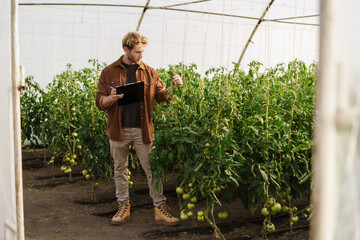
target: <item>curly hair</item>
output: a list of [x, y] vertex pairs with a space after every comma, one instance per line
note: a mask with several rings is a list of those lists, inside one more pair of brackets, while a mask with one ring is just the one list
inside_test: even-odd
[[144, 36], [142, 35], [138, 32], [128, 32], [124, 37], [122, 41], [122, 45], [124, 49], [125, 46], [131, 50], [136, 44], [140, 44], [146, 46], [148, 43], [148, 39]]

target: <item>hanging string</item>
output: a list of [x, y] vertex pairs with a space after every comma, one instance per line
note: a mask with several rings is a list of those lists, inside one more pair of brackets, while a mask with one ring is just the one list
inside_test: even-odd
[[[100, 42], [99, 38], [100, 39], [101, 39], [100, 32], [100, 6], [98, 6], [97, 9], [97, 36], [96, 40], [97, 39], [96, 53], [96, 57], [98, 60], [99, 56]], [[99, 1], [98, 2], [99, 4]]]
[[[220, 44], [218, 44], [218, 48], [220, 48], [220, 62], [219, 66], [222, 66], [223, 62], [223, 56], [224, 50], [223, 52], [224, 46], [223, 47], [224, 39], [224, 16], [222, 16], [221, 19], [222, 19], [221, 22], [220, 39]], [[225, 0], [223, 0], [223, 14], [225, 14]]]
[[66, 62], [68, 62], [68, 58], [67, 55], [68, 51], [66, 42], [68, 41], [66, 41], [67, 25], [67, 11], [68, 10], [64, 9], [65, 24], [63, 24], [63, 28], [62, 39], [63, 39], [62, 43], [64, 47], [65, 48], [63, 52], [64, 54], [65, 63]]
[[71, 52], [71, 57], [72, 61], [76, 62], [75, 55], [75, 35], [76, 21], [74, 16], [73, 19], [73, 23], [71, 25], [72, 29], [72, 33], [71, 35], [72, 39]]
[[[123, 52], [123, 51], [121, 42], [122, 38], [121, 30], [120, 25], [121, 27], [120, 22], [120, 7], [118, 7], [117, 10], [116, 19], [117, 17], [116, 27], [117, 25], [117, 31], [116, 31], [117, 33], [115, 38], [116, 40], [116, 45], [117, 47], [115, 48], [120, 50], [118, 51], [121, 56]], [[118, 4], [120, 5], [120, 0], [118, 0]], [[120, 57], [119, 55], [118, 57]]]
[[[260, 63], [261, 61], [262, 45], [263, 35], [263, 31], [260, 31], [260, 35], [259, 40], [260, 44], [259, 45], [259, 55], [258, 59]], [[263, 0], [263, 9], [264, 7], [265, 6], [266, 6], [265, 0]]]
[[[162, 20], [162, 42], [161, 59], [161, 66], [165, 65], [164, 64], [164, 52], [166, 51], [165, 48], [165, 42], [167, 41], [164, 41], [166, 29], [167, 29], [165, 18], [165, 12], [163, 9], [162, 14], [163, 12], [162, 17], [163, 17]], [[163, 4], [165, 7], [165, 0], [163, 0]]]
[[183, 48], [182, 61], [183, 62], [182, 69], [182, 76], [184, 72], [184, 66], [186, 63], [186, 46], [187, 32], [188, 16], [188, 4], [186, 7], [185, 21], [184, 34]]
[[[302, 49], [303, 35], [304, 28], [305, 26], [303, 25], [299, 27], [301, 28], [300, 31], [300, 36], [299, 51], [299, 55], [300, 57], [301, 49]], [[305, 16], [305, 0], [303, 2], [303, 16]], [[302, 18], [302, 23], [304, 23], [304, 18]]]
[[[297, 23], [297, 19], [295, 19], [294, 30], [294, 32], [293, 37], [294, 35], [293, 42], [293, 60], [295, 60], [296, 43], [296, 37]], [[295, 0], [295, 16], [297, 16], [297, 0]]]
[[[270, 57], [271, 55], [271, 38], [270, 23], [268, 20], [265, 26], [266, 30], [266, 36], [267, 40], [266, 38], [267, 46], [267, 53], [265, 57], [266, 66], [269, 67], [271, 67]], [[270, 19], [270, 14], [267, 14], [267, 19]]]
[[[172, 28], [173, 35], [172, 44], [172, 52], [171, 50], [172, 57], [171, 55], [172, 62], [175, 62], [174, 57], [175, 59], [174, 55], [175, 56], [174, 54], [175, 50], [175, 31], [176, 27], [174, 26]], [[174, 20], [173, 23], [174, 24]]]
[[84, 4], [83, 8], [81, 20], [80, 22], [83, 23], [84, 15], [85, 6]]
[[[50, 35], [50, 39], [49, 43], [50, 47], [50, 61], [48, 61], [48, 62], [52, 61], [51, 62], [50, 66], [51, 72], [54, 72], [54, 64], [53, 53], [52, 48], [53, 50], [52, 42], [53, 44], [52, 34], [51, 34]], [[52, 17], [51, 15], [47, 15], [49, 16], [48, 24], [47, 22], [48, 25], [47, 25], [49, 29], [47, 30], [51, 33], [52, 31], [51, 32], [52, 28], [51, 26], [52, 24]]]
[[202, 68], [201, 72], [204, 73], [205, 69], [205, 58], [206, 54], [207, 38], [208, 33], [209, 21], [209, 15], [207, 15], [206, 30], [206, 32], [204, 34], [203, 52], [202, 59]]
[[[205, 44], [203, 44], [202, 55], [201, 54], [202, 59], [201, 66], [201, 73], [203, 73], [204, 65], [205, 48], [206, 40], [206, 35], [204, 38], [204, 30], [203, 32], [204, 27], [203, 22], [203, 18], [204, 14], [202, 14], [201, 17], [201, 29], [200, 27], [201, 31], [201, 38], [202, 40], [205, 39]], [[204, 12], [203, 5], [201, 7], [201, 11]]]
[[[231, 46], [231, 41], [229, 40], [233, 39], [232, 36], [233, 25], [233, 21], [230, 19], [229, 29], [228, 44], [228, 52], [227, 67], [229, 70], [230, 66], [230, 62], [231, 64], [230, 58], [231, 50], [230, 52]], [[230, 14], [233, 14], [233, 11], [232, 0], [230, 0]]]

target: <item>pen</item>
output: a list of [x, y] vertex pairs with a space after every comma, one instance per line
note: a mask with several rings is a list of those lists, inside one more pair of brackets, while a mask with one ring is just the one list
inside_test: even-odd
[[114, 87], [110, 86], [108, 87], [114, 90], [116, 90]]

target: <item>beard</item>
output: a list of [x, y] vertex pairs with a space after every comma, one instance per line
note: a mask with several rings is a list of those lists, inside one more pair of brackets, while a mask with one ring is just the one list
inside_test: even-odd
[[140, 58], [137, 62], [135, 58], [129, 55], [128, 57], [127, 57], [130, 62], [134, 64], [138, 64], [139, 63], [141, 59]]

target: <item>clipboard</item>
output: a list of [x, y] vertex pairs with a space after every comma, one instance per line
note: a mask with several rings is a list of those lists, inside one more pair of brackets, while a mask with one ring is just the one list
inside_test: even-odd
[[122, 86], [117, 86], [116, 89], [116, 93], [119, 94], [124, 94], [123, 98], [118, 99], [117, 102], [118, 105], [124, 105], [136, 102], [144, 101], [144, 82], [140, 81], [139, 82], [129, 83]]

